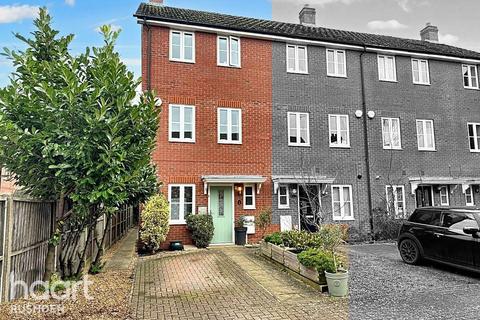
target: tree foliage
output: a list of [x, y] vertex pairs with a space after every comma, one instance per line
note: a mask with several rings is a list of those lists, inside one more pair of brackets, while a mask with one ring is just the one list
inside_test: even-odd
[[41, 9], [39, 16], [34, 22], [36, 29], [29, 38], [16, 34], [17, 38], [28, 47], [23, 51], [12, 51], [6, 48], [3, 54], [12, 61], [15, 68], [8, 86], [0, 90], [0, 163], [13, 173], [16, 183], [34, 197], [47, 200], [59, 200], [68, 199], [72, 202], [76, 218], [86, 221], [86, 227], [92, 227], [99, 215], [112, 213], [122, 205], [142, 201], [157, 191], [156, 171], [151, 161], [151, 154], [154, 148], [159, 114], [154, 93], [146, 92], [137, 103], [133, 103], [140, 80], [135, 79], [133, 73], [127, 70], [114, 46], [119, 34], [107, 26], [101, 28], [104, 39], [103, 46], [91, 49], [87, 47], [83, 54], [74, 57], [68, 50], [74, 35], [60, 36], [58, 31], [52, 29], [50, 16], [45, 9]]
[[152, 197], [148, 200], [141, 214], [141, 218], [140, 237], [142, 241], [154, 251], [157, 251], [160, 247], [161, 243], [165, 242], [169, 229], [170, 210], [168, 202], [164, 195], [159, 194]]

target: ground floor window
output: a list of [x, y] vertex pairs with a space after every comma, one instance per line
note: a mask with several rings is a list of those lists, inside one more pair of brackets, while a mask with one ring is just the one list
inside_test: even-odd
[[352, 190], [351, 185], [332, 185], [332, 197], [333, 219], [336, 220], [354, 220], [353, 213]]
[[465, 197], [466, 205], [469, 206], [474, 206], [474, 200], [472, 188], [470, 185], [465, 191]]
[[394, 211], [395, 218], [405, 218], [405, 191], [403, 185], [390, 185], [386, 187], [386, 192], [387, 208]]
[[168, 196], [170, 208], [170, 224], [185, 224], [185, 218], [190, 214], [194, 213], [195, 207], [195, 185], [191, 185], [171, 184], [169, 188]]
[[256, 208], [255, 203], [255, 189], [254, 185], [245, 185], [244, 188], [244, 209], [254, 209]]
[[278, 193], [278, 208], [281, 209], [288, 209], [289, 207], [289, 193], [288, 186], [286, 185], [282, 186], [279, 186]]
[[449, 201], [448, 186], [441, 186], [439, 192], [440, 190], [440, 205], [444, 206], [448, 206], [449, 205]]

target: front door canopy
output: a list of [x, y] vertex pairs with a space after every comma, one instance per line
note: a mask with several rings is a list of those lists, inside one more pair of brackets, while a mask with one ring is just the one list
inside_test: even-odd
[[411, 193], [414, 195], [419, 185], [462, 185], [462, 192], [465, 193], [468, 188], [472, 185], [476, 185], [480, 184], [480, 177], [464, 177], [460, 178], [444, 177], [411, 177], [409, 179], [411, 187]]
[[277, 176], [272, 176], [272, 180], [274, 184], [274, 193], [276, 194], [280, 185], [289, 184], [303, 184], [307, 185], [324, 184], [332, 184], [336, 178], [331, 178], [324, 176], [313, 176], [291, 175], [279, 175]]
[[208, 185], [222, 185], [243, 184], [257, 184], [257, 194], [259, 193], [262, 185], [266, 180], [266, 177], [254, 175], [209, 175], [207, 176], [202, 176], [202, 180], [204, 184], [204, 194], [208, 194]]

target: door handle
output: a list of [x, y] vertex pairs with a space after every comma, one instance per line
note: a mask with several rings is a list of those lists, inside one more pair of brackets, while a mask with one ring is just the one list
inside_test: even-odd
[[443, 234], [439, 233], [434, 233], [433, 235], [437, 238], [443, 237]]

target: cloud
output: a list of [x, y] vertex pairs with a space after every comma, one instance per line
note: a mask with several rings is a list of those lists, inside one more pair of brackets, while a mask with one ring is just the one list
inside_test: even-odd
[[121, 58], [121, 61], [126, 65], [130, 67], [139, 66], [141, 66], [141, 59], [139, 58]]
[[76, 1], [77, 0], [65, 0], [65, 4], [69, 5], [70, 6], [74, 6]]
[[451, 34], [445, 34], [439, 33], [439, 42], [442, 43], [450, 45], [454, 45], [458, 43], [459, 39], [459, 37]]
[[24, 19], [28, 19], [37, 17], [39, 11], [39, 7], [35, 6], [25, 5], [7, 5], [5, 6], [0, 6], [0, 24], [12, 23], [15, 22], [20, 21]]
[[430, 4], [429, 0], [394, 0], [405, 12], [410, 12], [414, 6], [415, 7], [428, 5]]
[[367, 27], [372, 30], [396, 30], [408, 28], [408, 26], [400, 23], [399, 21], [393, 19], [386, 21], [376, 20], [368, 22]]
[[[115, 31], [119, 31], [121, 28], [121, 26], [113, 24], [109, 24], [111, 28], [111, 30], [115, 32]], [[101, 32], [100, 27], [102, 26], [97, 26], [94, 30], [97, 32]]]

